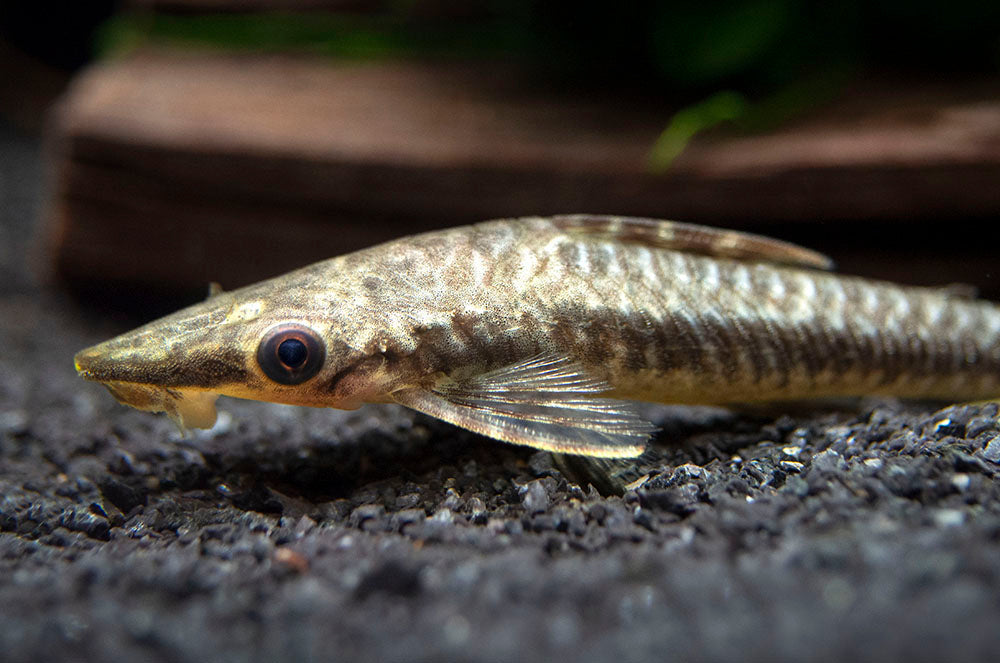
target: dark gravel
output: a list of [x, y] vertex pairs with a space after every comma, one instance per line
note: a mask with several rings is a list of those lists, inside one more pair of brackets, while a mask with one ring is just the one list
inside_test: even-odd
[[[129, 322], [99, 316], [22, 276], [22, 253], [6, 243], [0, 273], [9, 281], [0, 291], [0, 650], [5, 661], [69, 660], [244, 661], [343, 659], [402, 661], [475, 660], [886, 660], [992, 660], [1000, 644], [1000, 423], [996, 405], [929, 408], [870, 401], [854, 412], [756, 418], [712, 409], [659, 408], [652, 411], [664, 430], [632, 476], [649, 475], [644, 484], [617, 497], [567, 480], [549, 455], [504, 446], [395, 407], [369, 407], [350, 413], [223, 400], [218, 427], [182, 440], [167, 419], [119, 407], [104, 390], [74, 377], [71, 358], [75, 350], [122, 330]], [[23, 212], [39, 191], [33, 177], [12, 181], [11, 172], [38, 172], [35, 147], [2, 133], [2, 242], [31, 230]]]

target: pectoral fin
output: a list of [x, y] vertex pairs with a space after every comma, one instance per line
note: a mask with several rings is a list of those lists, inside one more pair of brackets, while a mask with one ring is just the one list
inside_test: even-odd
[[610, 458], [636, 456], [642, 453], [649, 436], [656, 428], [636, 413], [630, 402], [596, 396], [610, 388], [606, 383], [587, 377], [580, 366], [567, 358], [545, 355], [459, 381], [443, 378], [429, 388], [412, 387], [393, 392], [392, 397], [398, 403], [464, 428], [510, 443], [561, 453]]

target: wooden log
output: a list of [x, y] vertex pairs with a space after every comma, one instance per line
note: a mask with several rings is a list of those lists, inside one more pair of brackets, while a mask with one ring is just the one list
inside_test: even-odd
[[[975, 222], [1000, 214], [1000, 85], [989, 82], [950, 87], [864, 84], [839, 103], [779, 131], [755, 136], [710, 135], [693, 143], [666, 174], [651, 173], [647, 158], [672, 109], [650, 98], [547, 90], [504, 66], [385, 62], [341, 63], [300, 57], [149, 52], [92, 67], [75, 82], [56, 113], [50, 143], [55, 169], [52, 217], [58, 273], [70, 282], [113, 282], [188, 288], [216, 279], [229, 288], [404, 233], [504, 216], [588, 211], [652, 216], [762, 230], [809, 243], [868, 274], [912, 281], [972, 281], [994, 294], [1000, 285], [968, 268], [987, 269], [994, 253], [975, 239], [943, 254], [937, 234], [975, 233]], [[881, 246], [870, 246], [871, 236], [891, 237]]]

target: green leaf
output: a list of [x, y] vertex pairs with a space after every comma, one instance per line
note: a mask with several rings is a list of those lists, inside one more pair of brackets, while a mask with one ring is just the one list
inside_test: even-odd
[[676, 112], [665, 129], [658, 138], [649, 154], [648, 163], [650, 171], [657, 173], [665, 172], [698, 133], [724, 122], [738, 120], [747, 110], [748, 104], [743, 95], [733, 91], [721, 91], [702, 101]]

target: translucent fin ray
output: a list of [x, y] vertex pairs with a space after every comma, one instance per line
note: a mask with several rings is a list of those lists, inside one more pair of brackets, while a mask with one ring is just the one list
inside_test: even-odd
[[654, 426], [640, 417], [629, 402], [596, 396], [610, 388], [605, 383], [588, 377], [580, 366], [567, 358], [544, 355], [460, 381], [442, 380], [430, 388], [407, 388], [391, 394], [396, 402], [466, 429], [510, 443], [561, 453], [610, 458], [634, 457], [642, 453]]

